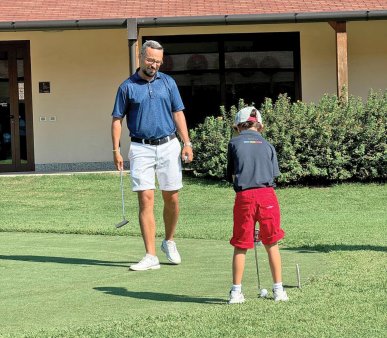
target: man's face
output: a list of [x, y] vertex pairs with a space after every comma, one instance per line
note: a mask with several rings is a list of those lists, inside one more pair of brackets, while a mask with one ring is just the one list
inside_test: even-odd
[[162, 64], [163, 56], [163, 50], [153, 49], [148, 47], [146, 50], [145, 55], [142, 55], [140, 59], [140, 69], [142, 73], [145, 77], [152, 78], [159, 69]]

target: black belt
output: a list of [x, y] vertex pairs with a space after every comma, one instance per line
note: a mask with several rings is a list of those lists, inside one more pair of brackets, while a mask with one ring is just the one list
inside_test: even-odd
[[176, 138], [176, 134], [172, 134], [168, 136], [163, 138], [155, 139], [143, 139], [135, 137], [131, 137], [131, 142], [133, 142], [151, 145], [161, 145], [166, 143]]

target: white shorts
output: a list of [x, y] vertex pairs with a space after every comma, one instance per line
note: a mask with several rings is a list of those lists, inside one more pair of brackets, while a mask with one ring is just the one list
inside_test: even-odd
[[177, 138], [176, 138], [162, 145], [148, 145], [140, 143], [131, 142], [129, 151], [130, 171], [132, 182], [132, 190], [137, 191], [152, 190], [156, 189], [155, 175], [157, 178], [159, 188], [164, 191], [174, 191], [182, 188], [182, 172], [181, 151], [181, 147]]

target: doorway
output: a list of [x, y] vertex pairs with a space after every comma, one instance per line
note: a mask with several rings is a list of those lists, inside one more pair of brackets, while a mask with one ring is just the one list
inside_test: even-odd
[[25, 171], [33, 171], [35, 168], [34, 161], [33, 140], [31, 78], [30, 55], [30, 46], [29, 41], [12, 41], [8, 42], [0, 42], [0, 172]]

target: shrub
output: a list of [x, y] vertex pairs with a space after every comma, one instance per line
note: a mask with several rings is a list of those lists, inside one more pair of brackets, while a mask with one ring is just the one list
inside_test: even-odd
[[383, 94], [381, 91], [377, 92], [371, 91], [365, 104], [363, 105], [357, 105], [358, 109], [356, 113], [357, 123], [356, 129], [357, 133], [353, 136], [351, 166], [354, 178], [360, 180], [364, 180], [386, 178], [387, 156], [386, 133], [387, 99], [387, 90]]
[[220, 116], [216, 117], [212, 116], [207, 116], [202, 124], [190, 131], [190, 135], [194, 148], [195, 159], [190, 166], [196, 176], [203, 177], [211, 177], [219, 179], [223, 179], [226, 175], [227, 159], [227, 151], [228, 143], [231, 138], [233, 133], [232, 124], [233, 119], [237, 110], [234, 106], [228, 113], [223, 106], [220, 109]]
[[[334, 95], [324, 95], [317, 104], [300, 102], [291, 102], [287, 95], [280, 95], [274, 104], [271, 99], [266, 99], [260, 108], [265, 128], [263, 135], [276, 147], [281, 173], [278, 181], [285, 184], [304, 183], [320, 183], [337, 182], [347, 180], [366, 180], [385, 179], [387, 155], [386, 141], [387, 92], [380, 92], [371, 91], [365, 103], [359, 98], [351, 97], [346, 101]], [[220, 179], [225, 179], [227, 160], [227, 145], [233, 133], [232, 124], [236, 111], [246, 105], [241, 99], [237, 108], [233, 106], [228, 113], [222, 106], [219, 117], [208, 116], [203, 123], [191, 131], [195, 154], [195, 161], [191, 164], [196, 176], [208, 176]]]

